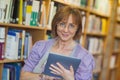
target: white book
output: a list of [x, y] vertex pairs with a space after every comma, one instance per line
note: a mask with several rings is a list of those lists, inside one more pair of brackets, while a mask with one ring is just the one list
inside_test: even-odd
[[112, 55], [114, 56], [111, 56], [110, 64], [110, 68], [114, 68], [115, 66], [115, 64], [116, 56]]
[[0, 27], [0, 37], [1, 39], [5, 39], [5, 28], [4, 27]]
[[89, 19], [88, 23], [89, 21], [88, 25], [87, 32], [91, 32], [92, 27], [93, 23], [92, 25], [93, 21], [93, 15], [91, 15], [90, 14]]
[[5, 12], [6, 7], [5, 0], [0, 0], [0, 22], [4, 22]]
[[9, 16], [10, 12], [11, 8], [10, 10], [11, 2], [11, 0], [5, 0], [6, 10], [5, 16], [6, 14], [5, 19], [5, 23], [8, 23], [10, 21], [10, 17], [9, 19], [10, 15]]
[[12, 60], [17, 59], [15, 53], [16, 55], [16, 50], [15, 52], [16, 48], [16, 34], [14, 33], [9, 33], [8, 32], [6, 41], [5, 54], [5, 58], [10, 59], [14, 59]]
[[84, 32], [85, 25], [86, 17], [87, 16], [83, 16], [82, 21], [82, 32]]
[[52, 16], [54, 8], [54, 2], [52, 1], [50, 5], [50, 10], [48, 23], [48, 27], [51, 28]]
[[15, 56], [17, 60], [18, 58], [18, 49], [19, 43], [20, 33], [19, 32], [15, 32], [16, 34], [16, 38], [15, 43], [16, 41], [15, 47], [16, 45], [15, 49], [16, 47], [15, 52]]
[[98, 52], [99, 54], [102, 53], [103, 49], [103, 41], [104, 40], [100, 39], [99, 40], [98, 46], [99, 44]]
[[13, 0], [10, 0], [9, 7], [9, 11], [7, 19], [7, 23], [10, 23], [12, 11]]
[[32, 9], [33, 12], [38, 12], [39, 10], [39, 5], [40, 1], [33, 0]]
[[5, 54], [5, 58], [12, 59], [18, 59], [18, 48], [20, 35], [20, 32], [18, 32], [14, 30], [9, 30], [7, 35], [6, 44]]
[[33, 43], [32, 42], [32, 36], [31, 35], [27, 38], [29, 39], [28, 48], [28, 55], [27, 55], [28, 57], [32, 48]]
[[88, 42], [89, 47], [88, 45], [88, 51], [91, 53], [93, 53], [94, 45], [94, 38], [89, 38], [89, 44]]

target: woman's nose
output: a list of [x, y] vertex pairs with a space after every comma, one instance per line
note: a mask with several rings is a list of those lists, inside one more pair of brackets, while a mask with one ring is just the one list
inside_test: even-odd
[[65, 28], [64, 27], [64, 32], [68, 32], [69, 30], [69, 26], [67, 24]]

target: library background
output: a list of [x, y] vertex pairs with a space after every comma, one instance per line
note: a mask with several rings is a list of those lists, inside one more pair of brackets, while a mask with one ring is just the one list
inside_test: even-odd
[[51, 22], [54, 15], [57, 11], [59, 9], [67, 5], [70, 5], [78, 7], [81, 12], [82, 16], [82, 25], [83, 29], [81, 38], [78, 42], [90, 52], [94, 57], [96, 64], [95, 68], [93, 71], [93, 80], [120, 80], [120, 0], [0, 0], [0, 80], [19, 80], [20, 72], [21, 68], [24, 63], [24, 61], [27, 57], [32, 46], [36, 41], [41, 40], [46, 40], [51, 38]]

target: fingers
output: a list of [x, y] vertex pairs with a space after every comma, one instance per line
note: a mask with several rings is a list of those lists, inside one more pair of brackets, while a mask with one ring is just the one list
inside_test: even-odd
[[55, 78], [50, 76], [44, 75], [44, 78], [42, 79], [49, 80], [54, 80]]
[[72, 66], [70, 66], [70, 72], [74, 74], [74, 70]]
[[51, 71], [51, 73], [62, 76], [64, 76], [65, 73], [66, 75], [72, 73], [70, 74], [74, 75], [74, 70], [72, 66], [71, 65], [69, 70], [64, 68], [64, 66], [63, 66], [59, 63], [57, 62], [56, 64], [58, 65], [56, 66], [52, 64], [51, 64], [49, 68]]
[[53, 74], [58, 74], [59, 75], [63, 73], [63, 72], [59, 67], [52, 65], [51, 65], [49, 69], [50, 69]]
[[61, 70], [64, 71], [66, 69], [58, 62], [56, 63]]

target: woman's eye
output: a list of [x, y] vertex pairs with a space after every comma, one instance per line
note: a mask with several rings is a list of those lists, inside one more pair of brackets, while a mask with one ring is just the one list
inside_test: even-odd
[[65, 23], [60, 23], [60, 26], [65, 27]]
[[74, 28], [74, 26], [75, 25], [71, 24], [70, 23], [69, 28]]

